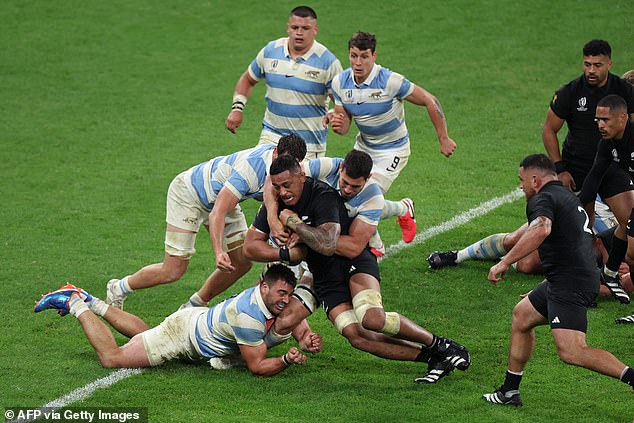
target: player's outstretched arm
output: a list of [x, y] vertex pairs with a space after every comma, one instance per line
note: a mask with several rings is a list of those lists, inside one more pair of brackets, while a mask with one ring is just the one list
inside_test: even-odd
[[240, 345], [240, 352], [245, 361], [250, 372], [255, 375], [260, 376], [273, 376], [284, 370], [293, 364], [304, 364], [306, 361], [306, 356], [301, 353], [296, 347], [291, 347], [282, 357], [266, 357], [267, 348], [264, 342], [257, 346]]

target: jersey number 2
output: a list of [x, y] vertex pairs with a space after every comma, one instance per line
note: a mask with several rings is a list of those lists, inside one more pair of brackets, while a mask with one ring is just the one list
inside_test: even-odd
[[592, 234], [592, 230], [589, 227], [589, 218], [584, 208], [580, 206], [578, 206], [578, 211], [582, 213], [585, 217], [585, 221], [583, 225], [583, 229], [585, 233], [586, 232]]

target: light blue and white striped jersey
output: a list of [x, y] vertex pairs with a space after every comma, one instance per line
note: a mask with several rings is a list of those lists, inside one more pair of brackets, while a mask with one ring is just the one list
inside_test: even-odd
[[264, 342], [264, 337], [268, 329], [267, 324], [273, 322], [274, 315], [267, 309], [261, 296], [259, 285], [248, 289], [223, 301], [198, 316], [196, 322], [191, 327], [189, 337], [197, 352], [204, 358], [222, 357], [239, 352], [239, 345], [258, 346]]
[[356, 85], [351, 68], [346, 69], [333, 80], [332, 89], [335, 105], [343, 107], [351, 115], [360, 131], [356, 140], [368, 148], [378, 150], [396, 149], [405, 146], [409, 141], [408, 133], [405, 121], [403, 100], [412, 93], [415, 87], [412, 83], [401, 75], [375, 64], [368, 78], [360, 85]]
[[309, 152], [322, 152], [326, 150], [327, 128], [323, 128], [322, 119], [326, 113], [329, 100], [328, 96], [333, 78], [343, 70], [338, 59], [324, 46], [316, 41], [308, 52], [293, 61], [288, 50], [288, 38], [281, 38], [267, 44], [257, 55], [248, 68], [249, 76], [258, 81], [265, 77], [267, 106], [263, 121], [263, 131], [268, 131], [282, 136], [295, 133], [304, 139]]
[[[384, 196], [378, 184], [370, 179], [356, 196], [345, 202], [349, 217], [357, 218], [364, 222], [373, 226], [378, 226], [384, 204]], [[341, 158], [320, 158], [311, 160], [304, 166], [306, 175], [322, 181], [339, 190], [340, 165], [345, 160]]]
[[250, 198], [261, 198], [263, 186], [272, 160], [272, 156], [275, 145], [270, 144], [255, 147], [250, 149], [239, 151], [227, 156], [221, 156], [195, 166], [191, 170], [191, 184], [202, 204], [208, 209], [212, 209], [217, 196], [222, 188], [226, 187], [241, 201]]

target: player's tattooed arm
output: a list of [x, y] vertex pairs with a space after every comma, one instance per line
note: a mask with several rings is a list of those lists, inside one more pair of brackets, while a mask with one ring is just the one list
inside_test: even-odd
[[334, 255], [340, 231], [340, 224], [333, 222], [327, 222], [315, 228], [305, 224], [301, 224], [297, 225], [295, 231], [303, 242], [310, 248], [318, 253], [327, 256]]
[[280, 214], [280, 220], [282, 224], [296, 233], [304, 244], [305, 244], [311, 249], [323, 255], [329, 256], [335, 253], [336, 246], [340, 231], [340, 227], [339, 223], [333, 222], [327, 222], [316, 227], [309, 226], [303, 222], [297, 214], [288, 209], [284, 209]]

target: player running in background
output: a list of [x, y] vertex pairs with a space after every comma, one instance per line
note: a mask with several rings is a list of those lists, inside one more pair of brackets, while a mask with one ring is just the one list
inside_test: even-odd
[[327, 131], [322, 122], [327, 110], [331, 81], [342, 69], [340, 62], [327, 48], [315, 40], [318, 31], [316, 11], [306, 6], [298, 6], [291, 11], [286, 28], [289, 37], [270, 41], [259, 53], [239, 79], [235, 88], [232, 109], [226, 120], [226, 128], [234, 134], [242, 123], [243, 111], [255, 85], [261, 80], [265, 79], [267, 108], [262, 122], [262, 129], [259, 144], [276, 144], [281, 137], [292, 133], [297, 134], [305, 140], [309, 159], [324, 156], [326, 151]]

